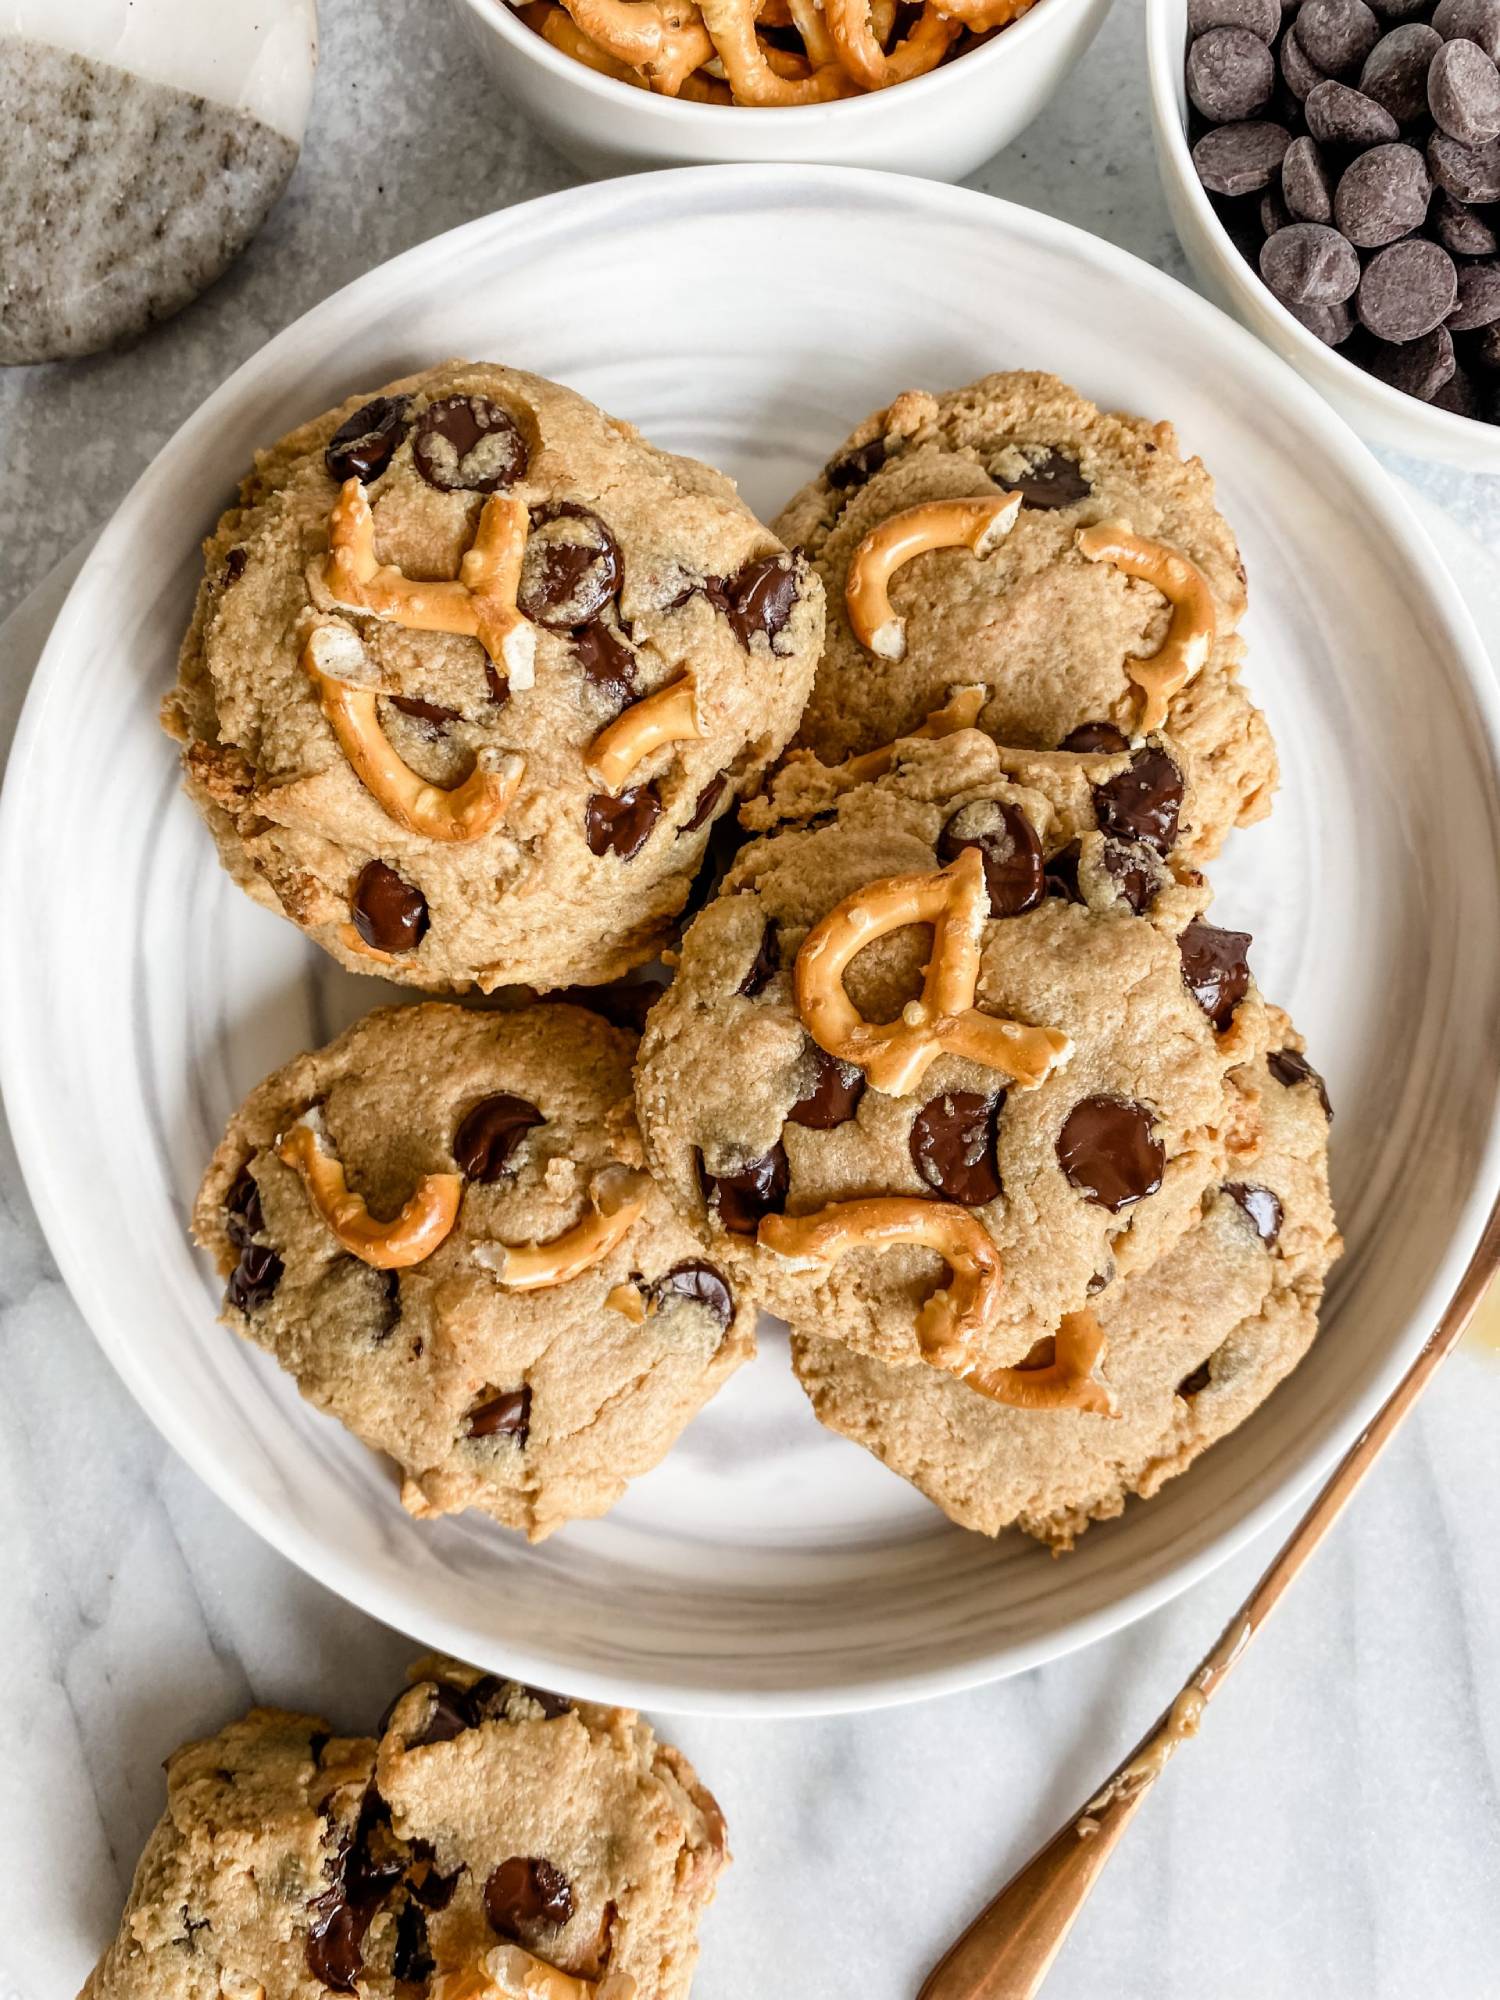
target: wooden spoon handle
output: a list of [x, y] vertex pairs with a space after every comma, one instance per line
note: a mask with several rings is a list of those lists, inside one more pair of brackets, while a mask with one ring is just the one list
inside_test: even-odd
[[1434, 1332], [1365, 1431], [1357, 1438], [1243, 1604], [1160, 1721], [1085, 1805], [1016, 1873], [935, 1966], [920, 1990], [918, 2000], [1034, 2000], [1110, 1854], [1175, 1751], [1194, 1733], [1209, 1702], [1303, 1565], [1329, 1531], [1361, 1481], [1461, 1336], [1500, 1263], [1500, 1208], [1493, 1208], [1466, 1271]]

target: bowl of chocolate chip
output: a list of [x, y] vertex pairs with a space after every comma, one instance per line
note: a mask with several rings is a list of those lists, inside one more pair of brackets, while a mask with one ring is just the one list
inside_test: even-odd
[[1500, 0], [1148, 0], [1148, 48], [1153, 126], [1160, 172], [1177, 233], [1199, 278], [1240, 320], [1292, 363], [1371, 442], [1479, 472], [1500, 469]]

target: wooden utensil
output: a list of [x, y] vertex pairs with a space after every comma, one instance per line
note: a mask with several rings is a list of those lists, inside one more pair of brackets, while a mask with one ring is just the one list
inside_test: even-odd
[[1208, 1704], [1298, 1573], [1334, 1524], [1355, 1490], [1461, 1337], [1500, 1264], [1500, 1208], [1497, 1203], [1462, 1279], [1434, 1333], [1365, 1431], [1355, 1441], [1252, 1591], [1153, 1729], [1047, 1843], [1015, 1874], [934, 1967], [917, 2000], [1029, 2000], [1039, 1992], [1094, 1883], [1171, 1757], [1196, 1731]]

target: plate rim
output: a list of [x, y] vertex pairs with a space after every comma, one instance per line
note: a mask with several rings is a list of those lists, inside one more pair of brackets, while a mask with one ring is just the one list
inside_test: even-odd
[[[153, 455], [101, 530], [61, 606], [28, 688], [0, 796], [0, 868], [14, 862], [28, 835], [22, 799], [92, 576], [123, 546], [141, 490], [191, 450], [250, 379], [260, 381], [288, 348], [343, 312], [361, 291], [378, 292], [428, 262], [462, 261], [486, 238], [576, 221], [591, 227], [614, 200], [656, 197], [663, 221], [699, 205], [691, 191], [763, 191], [768, 200], [858, 188], [890, 205], [893, 226], [924, 210], [958, 217], [980, 231], [1017, 231], [1172, 304], [1254, 375], [1269, 377], [1304, 429], [1321, 440], [1389, 537], [1405, 543], [1437, 578], [1448, 572], [1416, 512], [1353, 431], [1294, 370], [1216, 306], [1164, 271], [1074, 224], [979, 191], [866, 168], [743, 163], [679, 168], [577, 185], [476, 217], [366, 271], [294, 320], [232, 371]], [[816, 1676], [793, 1688], [715, 1690], [649, 1673], [600, 1674], [504, 1641], [508, 1668], [543, 1684], [561, 1672], [578, 1695], [678, 1714], [766, 1719], [863, 1712], [982, 1686], [1065, 1656], [1142, 1618], [1222, 1566], [1314, 1489], [1364, 1428], [1438, 1322], [1450, 1313], [1500, 1187], [1500, 1096], [1490, 1108], [1482, 1159], [1428, 1288], [1368, 1383], [1294, 1472], [1276, 1482], [1186, 1557], [1039, 1637], [1010, 1641], [954, 1666], [937, 1663], [866, 1681]], [[152, 1381], [134, 1342], [115, 1330], [112, 1308], [67, 1217], [65, 1175], [46, 1139], [42, 1065], [26, 1065], [30, 981], [14, 978], [0, 985], [0, 1082], [22, 1176], [61, 1276], [95, 1340], [157, 1431], [230, 1511], [287, 1560], [370, 1617], [464, 1658], [476, 1652], [476, 1634], [460, 1621], [422, 1606], [414, 1610], [401, 1594], [273, 1510], [174, 1414], [173, 1398]], [[1433, 589], [1428, 603], [1475, 706], [1495, 794], [1500, 798], [1500, 683], [1462, 595]]]

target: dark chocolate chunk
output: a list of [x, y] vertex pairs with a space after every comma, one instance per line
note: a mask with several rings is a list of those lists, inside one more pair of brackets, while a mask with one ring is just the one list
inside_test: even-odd
[[681, 833], [696, 832], [712, 817], [725, 791], [728, 780], [728, 772], [721, 772], [711, 779], [699, 793], [691, 814], [680, 829]]
[[539, 1926], [558, 1927], [570, 1921], [575, 1907], [569, 1879], [547, 1859], [532, 1857], [514, 1857], [501, 1863], [491, 1874], [483, 1887], [485, 1912], [491, 1927], [504, 1937], [518, 1939]]
[[765, 990], [780, 968], [776, 923], [768, 921], [764, 926], [756, 954], [737, 990], [743, 996], [753, 998]]
[[571, 633], [570, 642], [573, 654], [588, 681], [612, 708], [621, 709], [634, 699], [638, 691], [634, 653], [619, 634], [601, 620], [596, 621]]
[[392, 1975], [397, 1981], [425, 1985], [436, 1969], [429, 1947], [426, 1918], [421, 1904], [408, 1898], [398, 1913], [392, 1960]]
[[1380, 250], [1365, 268], [1357, 289], [1356, 310], [1363, 325], [1380, 339], [1401, 343], [1415, 340], [1437, 328], [1452, 309], [1457, 295], [1457, 274], [1452, 259], [1440, 245], [1425, 239], [1409, 239]]
[[[1303, 135], [1293, 141], [1282, 161], [1281, 184], [1285, 205], [1293, 219], [1326, 224], [1332, 218], [1332, 183], [1314, 137]], [[1333, 84], [1337, 90], [1345, 87]]]
[[241, 1250], [253, 1241], [264, 1229], [263, 1207], [257, 1183], [247, 1167], [240, 1172], [225, 1198], [225, 1231], [231, 1243]]
[[466, 1420], [466, 1435], [471, 1438], [483, 1438], [501, 1436], [513, 1439], [519, 1448], [525, 1446], [529, 1433], [529, 1416], [532, 1393], [529, 1384], [518, 1389], [502, 1392], [487, 1398], [472, 1408]]
[[974, 1208], [999, 1198], [1002, 1183], [995, 1161], [999, 1116], [1006, 1097], [1003, 1091], [990, 1096], [972, 1092], [947, 1092], [928, 1101], [916, 1114], [910, 1133], [909, 1147], [912, 1161], [922, 1179], [942, 1197]]
[[945, 824], [936, 850], [943, 863], [952, 863], [962, 851], [973, 848], [980, 854], [992, 918], [1020, 915], [1040, 903], [1045, 895], [1045, 874], [1041, 843], [1030, 821], [1017, 805], [1001, 800], [975, 800], [963, 806]]
[[492, 1185], [516, 1172], [514, 1156], [526, 1132], [546, 1122], [538, 1107], [521, 1097], [507, 1093], [497, 1093], [480, 1100], [463, 1117], [456, 1130], [452, 1145], [453, 1157], [463, 1173], [473, 1182]]
[[1316, 1090], [1326, 1118], [1333, 1118], [1325, 1081], [1301, 1052], [1289, 1047], [1269, 1054], [1267, 1061], [1270, 1075], [1285, 1088], [1293, 1088], [1303, 1083], [1311, 1083]]
[[753, 1236], [763, 1215], [783, 1210], [789, 1185], [789, 1163], [783, 1146], [778, 1142], [769, 1153], [735, 1168], [712, 1174], [698, 1157], [698, 1175], [704, 1198], [711, 1206], [716, 1200], [720, 1222], [728, 1232]]
[[1228, 1027], [1236, 1008], [1249, 989], [1250, 975], [1247, 956], [1251, 935], [1219, 927], [1195, 918], [1181, 933], [1179, 945], [1184, 983], [1218, 1032]]
[[242, 1248], [238, 1261], [227, 1282], [228, 1301], [238, 1310], [248, 1314], [264, 1306], [274, 1294], [284, 1273], [284, 1264], [276, 1252], [267, 1246], [248, 1244]]
[[588, 801], [585, 816], [585, 833], [588, 846], [596, 858], [611, 855], [627, 861], [633, 858], [646, 843], [661, 816], [662, 806], [653, 787], [643, 786], [626, 789], [618, 794], [593, 794]]
[[1224, 1183], [1223, 1191], [1243, 1212], [1267, 1248], [1273, 1247], [1279, 1238], [1283, 1217], [1282, 1205], [1274, 1192], [1263, 1186], [1247, 1183]]
[[1128, 843], [1106, 840], [1102, 845], [1100, 860], [1120, 896], [1135, 914], [1142, 914], [1153, 900], [1164, 878], [1160, 863], [1151, 850], [1138, 843]]
[[1293, 223], [1266, 240], [1259, 253], [1259, 272], [1271, 291], [1284, 302], [1299, 304], [1332, 304], [1351, 297], [1360, 283], [1360, 262], [1354, 247], [1333, 227], [1310, 223]]
[[1115, 1213], [1160, 1189], [1166, 1153], [1155, 1133], [1150, 1111], [1140, 1103], [1102, 1095], [1080, 1100], [1064, 1122], [1057, 1143], [1058, 1158], [1065, 1176], [1088, 1200]]
[[1247, 28], [1226, 26], [1210, 30], [1193, 40], [1186, 58], [1187, 89], [1191, 101], [1204, 116], [1219, 125], [1253, 118], [1267, 107], [1275, 84], [1275, 65], [1265, 40]]
[[[479, 1718], [468, 1690], [447, 1682], [433, 1680], [419, 1684], [428, 1696], [427, 1711], [413, 1733], [404, 1737], [405, 1748], [414, 1749], [449, 1741], [477, 1726]], [[396, 1705], [404, 1696], [404, 1690], [392, 1703], [382, 1724], [381, 1734], [389, 1725], [389, 1718]]]
[[1474, 42], [1464, 39], [1446, 40], [1432, 58], [1427, 77], [1428, 103], [1437, 125], [1451, 137], [1470, 146], [1484, 144], [1500, 136], [1500, 75], [1493, 60]]
[[493, 662], [487, 659], [485, 665], [486, 692], [488, 701], [496, 707], [504, 706], [510, 699], [510, 690], [508, 678], [501, 675]]
[[1359, 77], [1359, 89], [1404, 127], [1413, 125], [1427, 116], [1426, 78], [1432, 58], [1442, 41], [1434, 30], [1421, 21], [1410, 21], [1385, 34], [1366, 61]]
[[1376, 250], [1419, 227], [1426, 218], [1431, 186], [1423, 156], [1415, 147], [1399, 143], [1376, 145], [1352, 161], [1338, 181], [1333, 211], [1339, 229], [1353, 245]]
[[1292, 137], [1283, 125], [1264, 121], [1253, 121], [1213, 128], [1198, 139], [1191, 149], [1194, 165], [1202, 185], [1211, 192], [1232, 198], [1264, 190], [1279, 167]]
[[598, 515], [582, 505], [566, 500], [533, 507], [517, 596], [518, 607], [532, 622], [552, 630], [574, 632], [593, 623], [612, 599], [621, 581], [622, 565], [619, 548], [609, 528]]
[[460, 719], [458, 711], [415, 697], [392, 695], [390, 699], [391, 705], [405, 715], [427, 725], [434, 730], [446, 727]]
[[363, 1968], [363, 1941], [372, 1921], [404, 1872], [405, 1858], [394, 1848], [387, 1807], [372, 1788], [367, 1792], [354, 1832], [334, 1864], [332, 1885], [311, 1902], [305, 1956], [310, 1971], [325, 1987], [337, 1992], [353, 1993]]
[[[1017, 478], [1003, 480], [1008, 490], [1021, 493], [1024, 505], [1041, 510], [1060, 510], [1091, 496], [1092, 486], [1084, 476], [1078, 463], [1070, 454], [1049, 448], [1028, 462], [1025, 472]], [[1274, 6], [1276, 0], [1262, 0], [1262, 4]], [[1254, 4], [1254, 0], [1243, 0], [1243, 4]]]
[[410, 401], [406, 396], [376, 398], [362, 406], [337, 429], [325, 451], [325, 465], [332, 478], [341, 483], [352, 477], [370, 483], [385, 470], [408, 429]]
[[727, 1330], [734, 1316], [733, 1296], [725, 1277], [713, 1265], [700, 1261], [689, 1261], [677, 1264], [648, 1287], [646, 1292], [658, 1311], [664, 1310], [676, 1300], [685, 1300], [703, 1307], [717, 1319], [721, 1327]]
[[1175, 1393], [1184, 1400], [1190, 1400], [1209, 1386], [1211, 1379], [1210, 1365], [1205, 1362], [1191, 1372], [1178, 1386]]
[[1059, 750], [1072, 753], [1122, 753], [1129, 749], [1128, 737], [1110, 722], [1088, 722], [1075, 727], [1059, 744]]
[[380, 1286], [381, 1295], [378, 1316], [372, 1331], [372, 1338], [377, 1345], [388, 1341], [400, 1323], [403, 1311], [401, 1296], [399, 1271], [369, 1272], [368, 1267], [362, 1267]]
[[749, 561], [737, 573], [719, 582], [715, 600], [742, 646], [749, 650], [754, 636], [760, 633], [775, 651], [775, 642], [788, 624], [799, 598], [799, 563], [793, 554], [778, 554]]
[[1086, 902], [1078, 882], [1078, 869], [1081, 849], [1079, 841], [1073, 841], [1046, 860], [1044, 871], [1046, 896], [1080, 904]]
[[[1377, 100], [1352, 86], [1327, 78], [1308, 92], [1303, 108], [1311, 141], [1294, 140], [1293, 146], [1317, 141], [1330, 146], [1360, 148], [1398, 139], [1401, 130], [1396, 117]], [[1330, 211], [1308, 214], [1301, 219], [1323, 222], [1330, 220]], [[1288, 196], [1294, 215], [1301, 212]], [[1287, 167], [1283, 160], [1283, 177]]]
[[1443, 133], [1436, 131], [1428, 141], [1427, 160], [1432, 180], [1457, 201], [1472, 204], [1489, 204], [1500, 200], [1500, 140], [1473, 147], [1467, 146]]
[[794, 1103], [787, 1115], [791, 1122], [813, 1130], [830, 1130], [854, 1116], [867, 1084], [862, 1070], [832, 1056], [815, 1044], [808, 1044], [815, 1071], [815, 1079], [810, 1089]]
[[507, 489], [524, 476], [529, 466], [529, 447], [514, 417], [502, 405], [483, 395], [456, 395], [431, 403], [417, 420], [412, 439], [413, 462], [424, 481], [438, 490], [489, 493]]
[[221, 588], [227, 588], [237, 581], [244, 573], [248, 561], [247, 550], [241, 545], [237, 545], [228, 552], [221, 578]]
[[1165, 855], [1177, 838], [1179, 816], [1184, 794], [1183, 772], [1166, 752], [1150, 744], [1135, 754], [1128, 768], [1091, 789], [1098, 829], [1108, 836], [1127, 841], [1138, 841]]
[[863, 485], [883, 466], [890, 454], [886, 439], [878, 437], [862, 445], [852, 447], [830, 460], [825, 468], [825, 479], [834, 489], [845, 490]]
[[417, 949], [429, 927], [428, 903], [421, 890], [406, 881], [382, 860], [372, 860], [360, 871], [350, 909], [354, 925], [362, 941], [374, 949], [396, 956]]

